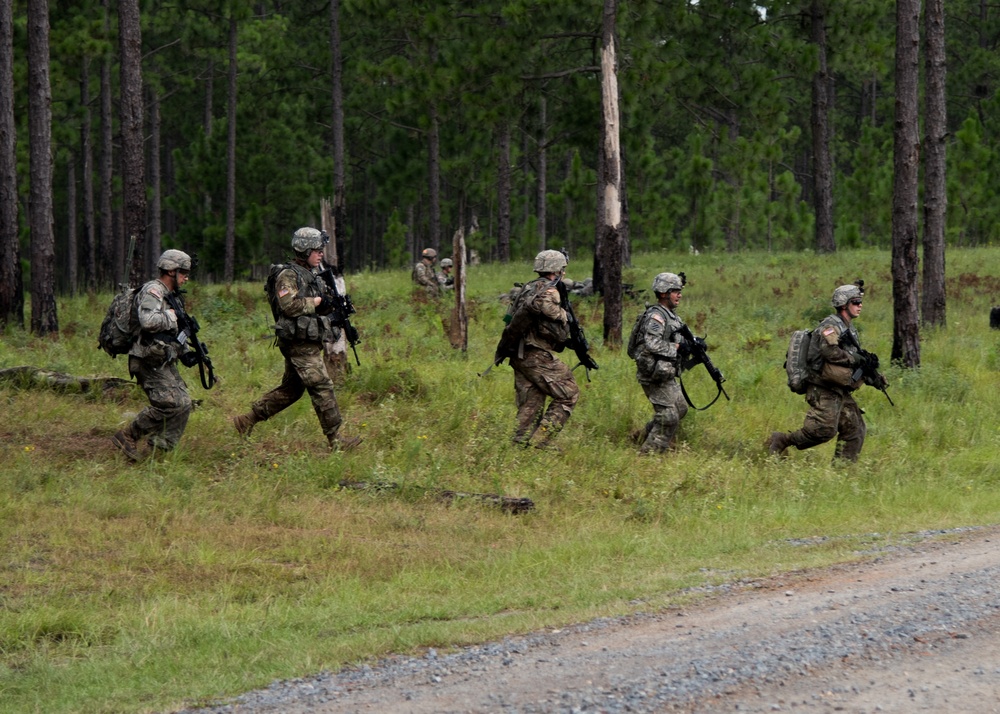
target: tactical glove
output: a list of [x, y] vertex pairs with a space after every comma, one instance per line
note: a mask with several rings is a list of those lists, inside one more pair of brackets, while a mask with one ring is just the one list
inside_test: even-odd
[[333, 299], [328, 295], [323, 295], [320, 302], [316, 307], [316, 313], [322, 315], [326, 315], [333, 311], [334, 305]]
[[182, 354], [179, 359], [183, 365], [190, 368], [198, 364], [199, 360], [199, 356], [197, 352], [189, 351]]

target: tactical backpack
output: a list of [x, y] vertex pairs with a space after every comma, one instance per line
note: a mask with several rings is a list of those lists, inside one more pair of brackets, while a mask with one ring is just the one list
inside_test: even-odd
[[125, 287], [114, 298], [109, 306], [100, 328], [98, 346], [114, 359], [121, 354], [127, 354], [138, 337], [140, 330], [137, 300], [138, 289]]
[[638, 315], [633, 325], [627, 345], [627, 354], [631, 359], [636, 360], [640, 355], [644, 343], [645, 323], [651, 307], [658, 307], [654, 304]]
[[279, 263], [270, 265], [267, 277], [264, 286], [264, 291], [271, 309], [273, 318], [276, 322], [280, 318], [281, 313], [275, 288], [277, 276], [284, 270], [290, 266], [287, 264]]
[[808, 364], [808, 351], [812, 330], [796, 330], [792, 334], [786, 354], [785, 366], [788, 387], [794, 394], [805, 394], [807, 387], [807, 381], [812, 372]]
[[505, 359], [519, 355], [521, 342], [536, 322], [535, 317], [538, 313], [535, 300], [541, 290], [549, 288], [552, 284], [544, 280], [534, 280], [524, 285], [512, 301], [504, 318], [505, 325], [495, 352], [494, 364], [499, 364]]

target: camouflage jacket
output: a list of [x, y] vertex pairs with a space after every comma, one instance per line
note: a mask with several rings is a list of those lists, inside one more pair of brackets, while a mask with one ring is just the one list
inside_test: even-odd
[[167, 302], [166, 297], [170, 291], [161, 280], [155, 279], [144, 284], [136, 296], [140, 334], [131, 347], [128, 354], [140, 358], [154, 358], [166, 363], [177, 359], [181, 352], [181, 346], [176, 340], [178, 329], [177, 316]]

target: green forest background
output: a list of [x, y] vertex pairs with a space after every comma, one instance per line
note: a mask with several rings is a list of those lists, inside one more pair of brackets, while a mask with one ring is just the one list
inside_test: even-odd
[[[466, 240], [486, 261], [497, 256], [499, 147], [509, 138], [511, 259], [525, 259], [547, 246], [588, 254], [594, 243], [599, 136], [601, 3], [594, 0], [426, 0], [156, 1], [141, 2], [148, 173], [150, 225], [163, 245], [197, 253], [203, 281], [221, 278], [228, 219], [235, 223], [237, 280], [281, 257], [296, 226], [319, 223], [320, 199], [333, 195], [331, 10], [339, 13], [344, 109], [346, 212], [344, 267], [353, 270], [403, 266], [425, 246], [447, 246], [456, 227], [479, 227]], [[810, 16], [818, 0], [633, 0], [619, 3], [617, 32], [629, 239], [633, 250], [793, 250], [810, 247], [813, 240], [810, 83], [818, 67], [818, 48], [810, 38]], [[112, 284], [122, 279], [122, 236], [118, 168], [106, 198], [96, 177], [101, 161], [102, 102], [119, 100], [115, 1], [50, 1], [55, 219], [59, 290]], [[825, 0], [828, 60], [836, 95], [828, 111], [833, 131], [835, 238], [838, 247], [889, 247], [891, 237], [894, 3], [883, 0]], [[1000, 203], [995, 200], [1000, 142], [997, 131], [998, 9], [983, 0], [951, 0], [946, 7], [948, 124], [948, 245], [981, 247], [996, 240]], [[14, 0], [14, 67], [22, 262], [28, 261], [27, 2]], [[98, 214], [105, 200], [113, 215], [111, 237], [97, 236], [99, 274], [70, 285], [67, 242], [100, 220], [84, 211], [85, 138], [90, 141]], [[226, 217], [227, 104], [235, 100], [236, 211]], [[430, 214], [429, 154], [435, 148], [440, 156], [440, 223]], [[228, 84], [230, 27], [236, 29], [235, 97]], [[116, 153], [120, 116], [111, 105], [113, 146]], [[111, 97], [102, 95], [103, 71], [107, 72]]]

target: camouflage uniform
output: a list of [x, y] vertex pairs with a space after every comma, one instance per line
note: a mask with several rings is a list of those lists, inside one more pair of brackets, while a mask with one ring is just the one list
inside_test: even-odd
[[[553, 352], [569, 338], [569, 328], [565, 310], [562, 306], [559, 291], [551, 281], [541, 277], [524, 285], [523, 291], [529, 291], [533, 305], [531, 309], [534, 319], [515, 355], [509, 360], [515, 374], [515, 390], [517, 409], [517, 421], [514, 442], [527, 445], [536, 432], [541, 431], [543, 438], [535, 445], [542, 449], [558, 433], [569, 418], [579, 398], [579, 388], [569, 367], [559, 360]], [[548, 408], [544, 410], [547, 397], [551, 399]]]
[[169, 288], [158, 278], [145, 283], [136, 297], [141, 335], [133, 344], [129, 352], [129, 371], [146, 393], [150, 403], [123, 432], [133, 441], [138, 441], [147, 436], [150, 446], [166, 451], [172, 450], [181, 439], [193, 407], [187, 387], [177, 369], [177, 360], [183, 349], [176, 339], [178, 330], [177, 317], [166, 301]]
[[652, 405], [654, 414], [652, 420], [647, 423], [645, 429], [646, 436], [639, 453], [663, 452], [672, 447], [680, 421], [687, 414], [688, 406], [676, 378], [679, 370], [680, 358], [676, 345], [686, 342], [682, 336], [673, 334], [685, 324], [675, 313], [659, 303], [646, 309], [642, 326], [642, 340], [636, 360], [637, 380]]
[[[851, 393], [861, 386], [862, 382], [851, 382], [852, 372], [861, 364], [858, 352], [860, 340], [857, 330], [838, 315], [827, 316], [812, 333], [807, 356], [811, 374], [805, 397], [809, 407], [802, 429], [789, 433], [776, 432], [772, 437], [772, 452], [777, 453], [790, 446], [803, 450], [825, 443], [836, 436], [835, 458], [851, 461], [858, 460], [866, 434], [866, 425], [859, 407]], [[846, 333], [850, 335], [841, 342], [841, 336]]]
[[300, 399], [304, 392], [308, 392], [322, 429], [332, 446], [336, 445], [337, 436], [342, 420], [332, 381], [326, 367], [323, 343], [339, 340], [339, 328], [331, 324], [329, 318], [317, 314], [313, 298], [325, 295], [325, 286], [319, 278], [306, 267], [293, 262], [276, 277], [275, 292], [281, 314], [275, 326], [278, 347], [284, 358], [284, 372], [281, 383], [252, 404], [249, 416], [253, 423], [269, 419]]
[[412, 279], [417, 285], [422, 286], [429, 297], [439, 297], [441, 294], [441, 288], [432, 265], [427, 264], [422, 258], [413, 268]]

